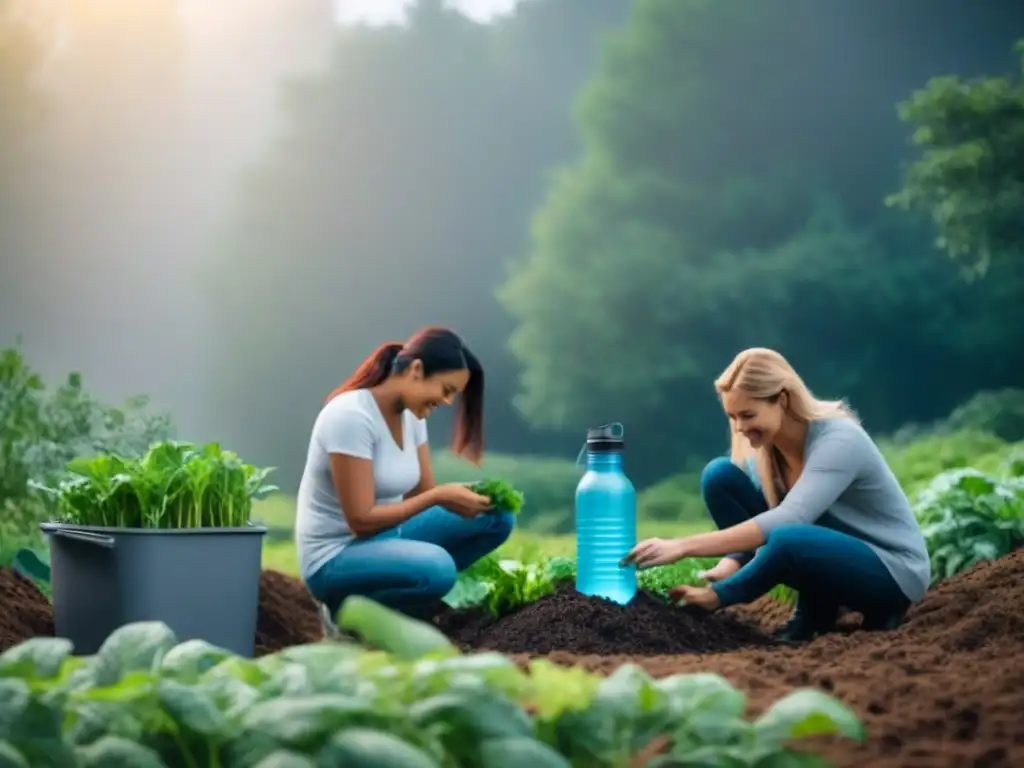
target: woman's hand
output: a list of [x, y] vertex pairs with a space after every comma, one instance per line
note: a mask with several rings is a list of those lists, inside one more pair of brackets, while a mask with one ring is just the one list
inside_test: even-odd
[[489, 498], [474, 492], [464, 485], [456, 483], [435, 486], [432, 490], [437, 504], [467, 519], [472, 518], [493, 508], [493, 504]]
[[712, 588], [681, 585], [671, 589], [669, 595], [672, 600], [686, 604], [696, 606], [710, 612], [718, 609], [720, 601], [717, 594]]
[[641, 569], [672, 563], [687, 556], [685, 539], [672, 539], [652, 538], [640, 542], [630, 551], [619, 565], [625, 566], [632, 563]]
[[718, 582], [734, 574], [740, 569], [741, 565], [735, 558], [725, 557], [720, 560], [715, 566], [710, 569], [699, 573], [698, 576], [708, 582]]

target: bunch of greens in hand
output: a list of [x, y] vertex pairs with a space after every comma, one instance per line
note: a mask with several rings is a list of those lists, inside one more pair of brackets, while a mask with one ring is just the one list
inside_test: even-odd
[[525, 499], [524, 494], [504, 479], [496, 478], [482, 480], [474, 483], [469, 486], [472, 491], [490, 499], [495, 511], [503, 511], [518, 514], [521, 509]]

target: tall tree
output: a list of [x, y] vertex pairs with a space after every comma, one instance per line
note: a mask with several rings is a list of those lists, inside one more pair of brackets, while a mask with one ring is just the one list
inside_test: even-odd
[[[518, 404], [535, 424], [563, 428], [619, 418], [641, 434], [673, 435], [638, 447], [640, 472], [684, 461], [688, 453], [706, 451], [725, 430], [710, 382], [740, 348], [757, 345], [775, 346], [791, 358], [814, 388], [829, 396], [849, 396], [877, 430], [896, 427], [920, 408], [946, 408], [972, 384], [954, 373], [933, 386], [926, 407], [911, 389], [892, 385], [897, 372], [912, 380], [924, 366], [963, 350], [968, 327], [993, 306], [963, 306], [952, 266], [929, 258], [926, 248], [897, 239], [901, 226], [876, 219], [869, 228], [852, 220], [842, 193], [856, 201], [856, 187], [830, 170], [823, 135], [834, 145], [855, 147], [860, 126], [831, 111], [816, 114], [811, 105], [828, 77], [786, 55], [786, 51], [819, 52], [824, 70], [834, 65], [819, 40], [828, 13], [822, 4], [793, 1], [770, 5], [702, 0], [636, 0], [628, 23], [608, 46], [598, 71], [577, 102], [577, 125], [586, 147], [581, 159], [561, 169], [534, 221], [532, 249], [512, 270], [498, 296], [518, 323], [510, 344], [524, 368]], [[795, 118], [792, 104], [811, 114]]]
[[[518, 370], [503, 346], [511, 325], [492, 295], [508, 257], [526, 246], [524, 222], [544, 182], [544, 170], [573, 151], [568, 102], [591, 68], [596, 32], [623, 17], [629, 0], [552, 0], [522, 4], [515, 15], [489, 26], [477, 24], [434, 0], [417, 4], [406, 27], [344, 28], [338, 33], [327, 71], [293, 80], [283, 92], [281, 133], [241, 180], [206, 277], [219, 328], [211, 396], [226, 408], [243, 392], [251, 415], [226, 434], [255, 458], [281, 467], [284, 480], [297, 480], [311, 422], [324, 397], [375, 345], [429, 323], [446, 323], [465, 335], [488, 369], [487, 424], [490, 448], [529, 446], [528, 427], [509, 405]], [[443, 444], [447, 424], [431, 423], [436, 443]]]
[[902, 189], [888, 199], [890, 205], [927, 214], [938, 232], [937, 245], [973, 272], [986, 272], [993, 258], [1020, 258], [1024, 252], [1024, 38], [1014, 47], [1020, 58], [1019, 76], [967, 79], [951, 76], [935, 77], [898, 107], [901, 119], [914, 127], [914, 141], [921, 155], [907, 168]]

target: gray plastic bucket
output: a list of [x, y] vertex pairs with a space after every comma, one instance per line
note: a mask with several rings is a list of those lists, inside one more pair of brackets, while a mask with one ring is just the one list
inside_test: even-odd
[[44, 523], [39, 525], [50, 541], [55, 635], [72, 641], [75, 655], [93, 655], [115, 629], [136, 621], [162, 621], [182, 640], [201, 639], [246, 657], [254, 656], [263, 537], [268, 528], [254, 525], [240, 528], [147, 529], [110, 528]]

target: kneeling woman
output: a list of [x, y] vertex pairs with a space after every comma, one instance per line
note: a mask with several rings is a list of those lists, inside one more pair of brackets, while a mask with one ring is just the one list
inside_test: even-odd
[[864, 629], [885, 629], [897, 626], [910, 605], [923, 597], [930, 583], [930, 567], [925, 542], [907, 498], [874, 442], [844, 403], [817, 400], [785, 359], [771, 349], [749, 349], [739, 354], [715, 383], [733, 430], [731, 457], [715, 459], [704, 469], [701, 494], [719, 531], [672, 540], [652, 539], [639, 543], [626, 558], [642, 568], [665, 564], [687, 557], [726, 556], [705, 575], [710, 587], [679, 586], [672, 596], [711, 610], [755, 600], [782, 583], [800, 592], [794, 616], [781, 633], [782, 638], [800, 642], [832, 628], [842, 607], [864, 614]]
[[425, 419], [436, 408], [457, 399], [453, 451], [478, 464], [483, 448], [483, 404], [484, 374], [478, 360], [452, 331], [427, 327], [405, 342], [384, 344], [359, 367], [352, 377], [330, 395], [314, 424], [298, 496], [296, 538], [302, 577], [319, 604], [327, 633], [335, 634], [332, 618], [347, 595], [363, 595], [413, 616], [426, 616], [452, 587], [458, 573], [502, 544], [513, 529], [513, 515], [490, 508], [490, 500], [459, 484], [436, 485], [433, 473]]

